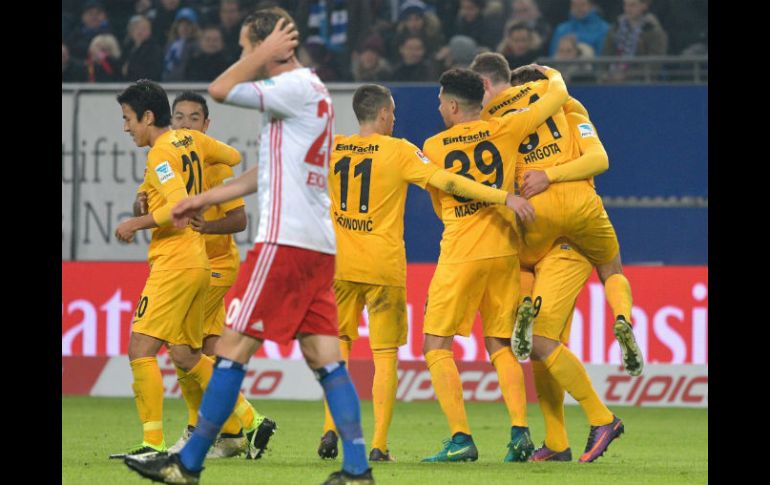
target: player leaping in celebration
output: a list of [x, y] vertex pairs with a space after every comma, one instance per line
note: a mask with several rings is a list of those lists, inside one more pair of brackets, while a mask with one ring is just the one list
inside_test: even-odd
[[160, 455], [144, 460], [126, 459], [127, 465], [144, 476], [168, 483], [197, 483], [206, 453], [234, 406], [249, 360], [266, 338], [283, 344], [297, 339], [307, 362], [321, 384], [343, 442], [343, 467], [328, 478], [327, 484], [374, 484], [367, 460], [361, 424], [359, 400], [339, 350], [337, 316], [333, 290], [335, 244], [326, 181], [332, 134], [332, 100], [325, 86], [313, 72], [299, 64], [293, 52], [298, 42], [291, 17], [281, 8], [260, 9], [244, 20], [240, 41], [243, 51], [241, 58], [209, 85], [209, 92], [216, 100], [264, 111], [266, 121], [262, 130], [258, 165], [231, 182], [214, 188], [176, 207], [175, 216], [180, 223], [212, 204], [220, 203], [258, 191], [260, 217], [255, 246], [248, 254], [235, 283], [231, 314], [216, 349], [217, 359], [208, 391], [204, 395], [195, 432], [179, 454]]
[[[464, 406], [460, 376], [453, 358], [452, 343], [455, 335], [469, 336], [477, 310], [481, 313], [486, 349], [497, 372], [501, 390], [511, 421], [510, 438], [504, 462], [526, 461], [534, 449], [527, 423], [523, 369], [512, 353], [510, 341], [519, 289], [519, 270], [517, 225], [510, 213], [496, 206], [431, 190], [433, 202], [445, 225], [438, 264], [429, 288], [424, 325], [425, 340], [423, 350], [437, 398], [446, 417], [452, 434], [441, 451], [422, 461], [475, 461], [479, 455], [472, 438]], [[451, 69], [440, 77], [439, 111], [448, 129], [425, 141], [423, 150], [430, 160], [451, 171], [491, 186], [513, 192], [515, 175], [515, 151], [522, 139], [557, 110], [567, 99], [566, 87], [559, 73], [551, 68], [545, 72], [552, 82], [538, 105], [496, 120], [482, 121], [480, 116], [484, 87], [479, 75], [467, 69]], [[525, 222], [534, 219], [526, 216], [521, 218]]]
[[173, 362], [183, 376], [196, 384], [200, 391], [206, 388], [212, 365], [201, 353], [203, 333], [203, 311], [210, 278], [210, 266], [203, 237], [184, 223], [179, 228], [172, 225], [171, 210], [175, 203], [203, 190], [202, 174], [205, 167], [212, 163], [237, 164], [242, 158], [237, 150], [198, 131], [182, 129], [169, 130], [170, 110], [166, 93], [158, 84], [140, 79], [116, 97], [123, 111], [124, 131], [130, 133], [137, 147], [149, 146], [144, 184], [147, 190], [148, 214], [123, 221], [116, 229], [116, 237], [122, 242], [131, 242], [137, 230], [152, 228], [152, 237], [148, 251], [150, 273], [135, 311], [128, 351], [133, 378], [133, 390], [143, 429], [143, 442], [127, 453], [113, 456], [144, 456], [166, 450], [162, 426], [163, 384], [156, 356], [162, 345], [166, 344]]
[[[369, 461], [393, 461], [386, 443], [396, 397], [397, 381], [397, 349], [407, 340], [406, 287], [406, 260], [403, 232], [404, 209], [408, 186], [411, 182], [422, 188], [428, 186], [459, 196], [491, 204], [506, 204], [526, 217], [528, 205], [524, 199], [441, 169], [430, 161], [416, 146], [404, 139], [391, 137], [395, 120], [395, 105], [389, 89], [379, 85], [369, 84], [358, 87], [353, 97], [353, 108], [360, 126], [359, 133], [351, 136], [337, 135], [334, 140], [328, 178], [337, 248], [334, 286], [339, 315], [340, 349], [346, 361], [352, 344], [358, 337], [358, 322], [364, 306], [368, 308], [370, 345], [372, 350], [375, 370], [372, 388], [374, 419], [374, 433]], [[327, 407], [324, 433], [318, 452], [323, 458], [334, 458], [337, 454], [336, 428]]]

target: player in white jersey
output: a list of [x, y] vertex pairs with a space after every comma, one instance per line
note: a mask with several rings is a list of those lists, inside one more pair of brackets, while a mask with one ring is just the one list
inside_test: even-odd
[[193, 216], [210, 204], [219, 203], [259, 191], [260, 220], [257, 239], [239, 273], [225, 328], [216, 349], [217, 358], [213, 375], [203, 399], [195, 432], [180, 453], [140, 460], [127, 459], [125, 463], [144, 476], [168, 483], [197, 483], [206, 453], [226, 418], [231, 413], [250, 358], [267, 339], [286, 344], [296, 337], [308, 364], [320, 382], [343, 444], [344, 456], [342, 470], [331, 475], [325, 484], [374, 484], [367, 460], [361, 425], [359, 400], [339, 350], [337, 313], [333, 288], [335, 241], [329, 209], [330, 203], [325, 183], [331, 146], [333, 112], [330, 94], [315, 74], [297, 61], [293, 51], [298, 43], [291, 16], [281, 8], [260, 9], [244, 20], [240, 41], [243, 51], [240, 59], [211, 83], [209, 93], [216, 101], [258, 109], [266, 114], [262, 132], [259, 164], [231, 182], [204, 192], [204, 196], [176, 206], [173, 212], [176, 223], [182, 226]]

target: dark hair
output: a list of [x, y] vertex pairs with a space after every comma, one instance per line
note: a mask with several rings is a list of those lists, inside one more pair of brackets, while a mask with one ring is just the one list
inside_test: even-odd
[[415, 39], [421, 40], [420, 41], [423, 46], [424, 49], [425, 47], [425, 40], [424, 40], [422, 35], [420, 34], [412, 33], [408, 33], [403, 37], [399, 40], [398, 45], [399, 50], [404, 44], [410, 40]]
[[477, 105], [480, 109], [484, 94], [484, 86], [481, 77], [476, 73], [468, 69], [453, 68], [443, 73], [440, 78], [439, 81], [443, 89], [443, 93], [459, 98], [469, 105]]
[[201, 105], [205, 119], [209, 119], [209, 110], [205, 98], [199, 94], [191, 91], [182, 91], [174, 100], [172, 104], [172, 113], [176, 106], [180, 102], [187, 101], [197, 103]]
[[125, 104], [131, 107], [136, 114], [138, 119], [141, 119], [145, 112], [149, 111], [153, 113], [155, 118], [153, 124], [157, 127], [166, 127], [170, 125], [171, 119], [171, 114], [167, 94], [159, 84], [147, 79], [140, 79], [128, 87], [121, 93], [117, 97], [118, 104]]
[[515, 22], [509, 26], [507, 33], [507, 35], [509, 35], [514, 32], [518, 30], [523, 30], [527, 31], [531, 36], [534, 31], [535, 30], [528, 25], [522, 22]]
[[366, 84], [359, 87], [355, 92], [353, 98], [353, 109], [359, 123], [370, 121], [375, 119], [379, 110], [390, 103], [391, 95], [391, 91], [386, 87], [374, 84]]
[[541, 80], [548, 80], [547, 76], [529, 65], [521, 66], [515, 69], [511, 72], [510, 83], [513, 86], [524, 84], [530, 82]]
[[505, 83], [510, 80], [511, 73], [508, 62], [502, 54], [498, 53], [486, 52], [476, 56], [470, 66], [471, 70], [481, 75], [489, 77], [494, 84]]
[[244, 26], [248, 26], [248, 36], [249, 40], [252, 44], [265, 39], [272, 33], [279, 19], [284, 18], [287, 24], [292, 22], [296, 26], [298, 25], [287, 11], [279, 7], [269, 7], [260, 9], [249, 15], [245, 18], [242, 24]]

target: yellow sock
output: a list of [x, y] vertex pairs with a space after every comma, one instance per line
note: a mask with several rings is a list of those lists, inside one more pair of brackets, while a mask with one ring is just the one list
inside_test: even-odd
[[375, 370], [372, 387], [372, 394], [374, 418], [374, 432], [371, 447], [379, 449], [383, 452], [387, 450], [387, 439], [388, 431], [392, 418], [395, 403], [398, 380], [397, 373], [397, 349], [388, 349], [386, 350], [373, 350], [373, 358]]
[[605, 283], [605, 295], [609, 305], [613, 311], [614, 316], [623, 315], [627, 321], [631, 322], [632, 300], [632, 294], [630, 285], [627, 279], [623, 274], [618, 273], [610, 276]]
[[566, 450], [569, 446], [564, 415], [564, 389], [548, 371], [542, 361], [531, 360], [539, 406], [544, 417], [545, 427], [545, 446], [554, 451], [559, 452]]
[[201, 403], [203, 392], [198, 383], [190, 377], [188, 373], [177, 367], [176, 371], [178, 378], [178, 383], [180, 387], [182, 395], [187, 407], [188, 413], [188, 426], [197, 426], [197, 413]]
[[438, 349], [427, 352], [425, 356], [426, 363], [430, 373], [434, 390], [442, 410], [447, 418], [452, 436], [458, 432], [471, 434], [464, 405], [462, 384], [451, 350]]
[[613, 415], [599, 397], [593, 387], [589, 376], [580, 360], [567, 348], [560, 344], [544, 362], [545, 367], [564, 389], [580, 404], [588, 418], [589, 423], [593, 426], [605, 425], [613, 421]]
[[250, 403], [245, 397], [243, 393], [239, 393], [236, 403], [234, 412], [245, 432], [249, 432], [255, 429], [261, 421], [257, 418], [264, 418]]
[[527, 404], [523, 369], [521, 365], [514, 356], [510, 347], [504, 347], [490, 356], [490, 360], [497, 370], [499, 384], [511, 421], [511, 426], [518, 426], [527, 427], [526, 403]]
[[534, 273], [528, 270], [521, 269], [520, 274], [520, 288], [519, 299], [522, 300], [526, 297], [531, 297], [534, 284]]
[[[324, 434], [329, 431], [333, 431], [338, 434], [326, 400], [324, 398], [324, 406], [325, 416], [323, 432]], [[349, 357], [352, 346], [352, 341], [349, 341], [340, 339], [339, 342], [340, 352], [344, 361], [347, 363], [349, 362]]]
[[164, 442], [162, 423], [163, 401], [163, 383], [160, 369], [155, 357], [144, 357], [130, 361], [133, 378], [133, 389], [138, 413], [143, 425], [143, 441], [157, 447]]

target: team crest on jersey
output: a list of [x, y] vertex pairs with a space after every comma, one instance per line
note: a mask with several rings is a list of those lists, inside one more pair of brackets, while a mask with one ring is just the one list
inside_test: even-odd
[[578, 128], [580, 132], [582, 138], [596, 136], [592, 125], [588, 123], [583, 123], [578, 125]]
[[430, 163], [430, 160], [424, 155], [422, 151], [418, 149], [415, 153], [421, 159], [423, 163], [428, 164]]
[[175, 176], [173, 170], [172, 170], [168, 161], [164, 161], [164, 162], [158, 165], [155, 170], [159, 178], [160, 183], [164, 184]]

